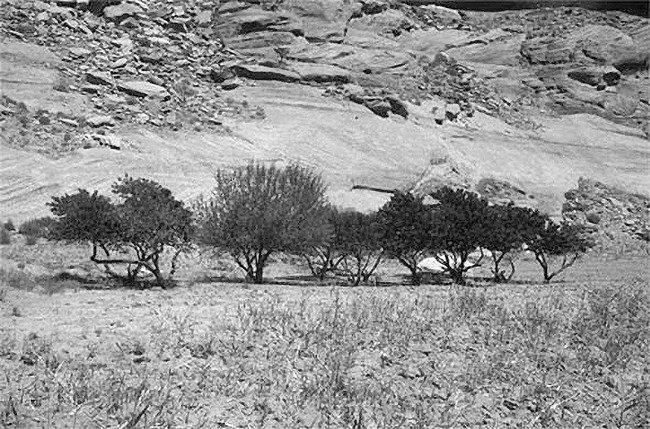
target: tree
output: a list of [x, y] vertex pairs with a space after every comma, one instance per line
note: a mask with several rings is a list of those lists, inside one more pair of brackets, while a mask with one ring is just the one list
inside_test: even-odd
[[334, 226], [335, 230], [334, 247], [343, 257], [342, 264], [351, 285], [357, 286], [362, 282], [367, 282], [379, 265], [383, 255], [383, 250], [381, 246], [382, 225], [377, 214], [365, 214], [353, 211], [345, 211], [338, 215]]
[[199, 232], [199, 241], [204, 245], [228, 251], [246, 274], [247, 280], [257, 283], [263, 283], [263, 271], [270, 255], [276, 252], [301, 254], [326, 242], [330, 234], [327, 219], [328, 213], [325, 192], [326, 188], [320, 175], [305, 167], [294, 165], [283, 168], [252, 163], [246, 166], [230, 170], [219, 170], [215, 175], [216, 184], [210, 198], [201, 198], [197, 205]]
[[[462, 189], [455, 190], [448, 187], [444, 187], [430, 195], [439, 203], [433, 207], [433, 225], [430, 245], [435, 257], [445, 268], [455, 282], [459, 284], [465, 284], [465, 273], [470, 270], [479, 266], [484, 256], [481, 248], [484, 243], [490, 228], [488, 221], [488, 201]], [[478, 248], [482, 254], [477, 260], [471, 261], [469, 256]]]
[[[583, 227], [566, 223], [557, 224], [547, 217], [542, 215], [538, 215], [537, 225], [527, 243], [528, 249], [533, 252], [537, 261], [541, 267], [543, 272], [544, 282], [549, 283], [553, 278], [573, 265], [594, 243], [584, 235]], [[558, 265], [555, 270], [551, 269], [553, 264]]]
[[[165, 287], [174, 274], [178, 256], [191, 247], [192, 229], [192, 214], [181, 201], [175, 199], [170, 191], [153, 181], [125, 176], [114, 184], [112, 190], [120, 199], [119, 203], [113, 203], [110, 199], [95, 192], [91, 194], [86, 189], [79, 189], [77, 193], [53, 198], [48, 205], [56, 218], [52, 231], [52, 239], [71, 242], [88, 243], [92, 245], [91, 261], [108, 267], [117, 264], [127, 264], [127, 281], [133, 282], [143, 268], [155, 276], [158, 285]], [[168, 279], [162, 273], [160, 257], [166, 248], [173, 249], [174, 253], [171, 259], [171, 266]], [[98, 255], [101, 249], [103, 256]]]
[[424, 204], [422, 197], [417, 197], [410, 193], [397, 192], [393, 194], [390, 201], [379, 210], [379, 219], [382, 225], [381, 245], [390, 256], [395, 258], [410, 270], [412, 284], [420, 285], [420, 274], [418, 265], [431, 247], [432, 213], [430, 207]]
[[[528, 208], [518, 207], [511, 203], [507, 205], [494, 205], [488, 207], [487, 221], [490, 228], [483, 242], [483, 248], [489, 251], [493, 264], [492, 270], [495, 282], [500, 283], [509, 281], [515, 273], [515, 266], [513, 260], [513, 254], [523, 246], [540, 226], [540, 218], [543, 226], [543, 221], [538, 212]], [[510, 273], [506, 274], [506, 269], [502, 269], [502, 262], [508, 262], [510, 266]]]
[[321, 243], [315, 243], [315, 245], [305, 250], [302, 255], [306, 262], [313, 276], [322, 281], [326, 277], [329, 272], [336, 270], [345, 257], [335, 247], [334, 226], [337, 222], [340, 215], [339, 211], [334, 207], [329, 207], [328, 210], [327, 220], [328, 236], [326, 240]]

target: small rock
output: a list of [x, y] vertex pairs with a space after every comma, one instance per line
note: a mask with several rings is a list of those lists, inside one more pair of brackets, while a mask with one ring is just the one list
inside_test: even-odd
[[408, 116], [408, 110], [405, 104], [400, 100], [398, 98], [389, 96], [390, 97], [386, 97], [386, 101], [390, 104], [392, 113], [407, 118]]
[[127, 18], [135, 16], [143, 12], [143, 11], [140, 7], [133, 4], [127, 3], [123, 3], [118, 5], [106, 7], [103, 12], [104, 17], [108, 20], [113, 21], [119, 22]]
[[78, 127], [79, 125], [80, 124], [76, 121], [71, 119], [65, 118], [59, 118], [59, 120], [60, 122], [73, 127]]
[[162, 86], [165, 84], [165, 81], [159, 77], [157, 76], [151, 76], [147, 81], [155, 85]]
[[143, 81], [130, 81], [118, 83], [117, 88], [121, 91], [133, 96], [140, 97], [146, 97], [157, 98], [165, 100], [171, 97], [170, 95], [164, 87]]
[[106, 126], [110, 126], [114, 125], [114, 120], [111, 116], [105, 115], [98, 115], [94, 116], [91, 116], [86, 118], [86, 123], [91, 126], [94, 127]]
[[600, 214], [594, 211], [590, 211], [586, 213], [586, 220], [591, 223], [595, 224], [599, 224], [601, 220], [601, 218]]
[[243, 82], [238, 78], [230, 78], [222, 82], [221, 87], [224, 90], [232, 90], [242, 85]]
[[217, 83], [221, 83], [228, 79], [232, 78], [234, 75], [233, 71], [229, 68], [214, 68], [210, 70], [210, 77], [213, 81]]
[[461, 112], [461, 108], [457, 103], [447, 104], [445, 113], [447, 118], [451, 120], [455, 120]]
[[81, 91], [87, 93], [91, 94], [95, 94], [99, 93], [101, 87], [96, 85], [88, 84], [89, 85], [84, 85], [81, 87]]
[[390, 104], [386, 101], [379, 99], [372, 100], [366, 100], [365, 106], [378, 116], [388, 118], [388, 113], [392, 110]]
[[119, 68], [124, 67], [127, 63], [127, 59], [125, 58], [120, 58], [111, 63], [110, 67], [116, 69], [114, 68]]
[[71, 48], [68, 49], [68, 50], [71, 56], [75, 58], [80, 58], [85, 57], [91, 54], [91, 51], [85, 48], [75, 47]]
[[86, 72], [86, 82], [96, 85], [112, 85], [113, 81], [112, 77], [109, 73], [105, 72], [94, 71]]

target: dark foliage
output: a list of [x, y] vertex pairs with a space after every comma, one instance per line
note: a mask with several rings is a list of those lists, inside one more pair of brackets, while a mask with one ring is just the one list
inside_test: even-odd
[[330, 233], [326, 240], [304, 251], [302, 255], [308, 266], [313, 276], [322, 281], [327, 277], [328, 273], [335, 271], [338, 268], [345, 256], [340, 253], [335, 247], [334, 225], [336, 224], [340, 215], [339, 211], [334, 207], [328, 207], [327, 222]]
[[488, 202], [475, 194], [461, 189], [454, 190], [448, 187], [444, 187], [430, 195], [439, 203], [433, 207], [433, 223], [431, 249], [437, 259], [445, 268], [455, 282], [459, 284], [465, 284], [465, 273], [471, 269], [479, 266], [483, 258], [483, 253], [475, 260], [470, 260], [470, 256], [476, 249], [480, 249], [484, 244], [491, 228], [488, 218]]
[[[57, 218], [52, 234], [52, 239], [92, 244], [91, 260], [99, 264], [104, 264], [108, 272], [115, 274], [108, 267], [114, 264], [125, 264], [127, 268], [127, 281], [133, 283], [142, 269], [149, 271], [155, 278], [158, 285], [165, 287], [175, 272], [177, 259], [182, 252], [189, 249], [192, 236], [192, 214], [180, 201], [175, 199], [170, 191], [153, 181], [126, 176], [117, 181], [113, 186], [113, 193], [119, 197], [119, 203], [115, 204], [106, 197], [80, 189], [74, 194], [53, 198], [49, 205], [52, 212]], [[168, 280], [164, 277], [161, 267], [161, 256], [166, 248], [172, 249], [173, 253]]]
[[432, 235], [433, 222], [431, 207], [424, 204], [423, 198], [407, 193], [395, 193], [389, 202], [382, 207], [378, 214], [382, 227], [381, 245], [388, 255], [395, 258], [410, 270], [412, 283], [416, 285], [420, 284], [420, 276], [418, 265], [432, 245], [431, 241]]
[[32, 219], [25, 222], [20, 225], [19, 229], [19, 233], [23, 235], [30, 236], [36, 238], [48, 238], [50, 234], [55, 223], [55, 219], [51, 217], [42, 217], [40, 218]]
[[383, 250], [381, 244], [381, 240], [383, 232], [383, 227], [377, 213], [367, 214], [351, 211], [345, 211], [338, 214], [334, 227], [334, 249], [343, 256], [342, 266], [346, 273], [350, 284], [356, 286], [362, 282], [367, 282], [378, 266], [383, 256]]
[[236, 262], [246, 273], [247, 280], [257, 283], [263, 282], [263, 271], [270, 255], [275, 252], [302, 254], [327, 242], [330, 235], [327, 204], [325, 194], [326, 188], [320, 176], [308, 168], [296, 165], [281, 168], [256, 164], [250, 164], [232, 171], [220, 170], [215, 175], [216, 185], [210, 198], [204, 199], [197, 204], [199, 224], [199, 240], [202, 244], [228, 251], [234, 258]]
[[15, 231], [15, 226], [12, 220], [10, 219], [3, 224], [4, 229], [8, 231]]
[[[498, 283], [510, 281], [515, 271], [514, 258], [517, 252], [521, 250], [524, 244], [534, 237], [537, 230], [544, 225], [544, 220], [537, 211], [527, 208], [518, 207], [511, 203], [507, 205], [494, 205], [488, 207], [487, 221], [490, 227], [488, 232], [483, 241], [483, 248], [489, 251], [493, 264], [494, 281]], [[503, 268], [504, 261], [510, 265], [510, 272]]]
[[[588, 249], [594, 245], [593, 241], [586, 236], [582, 227], [578, 225], [574, 225], [567, 223], [558, 224], [543, 215], [538, 215], [537, 225], [527, 243], [528, 247], [535, 255], [536, 260], [542, 268], [544, 280], [546, 283], [550, 282], [553, 278], [573, 265]], [[552, 265], [555, 264], [557, 266], [554, 271]]]

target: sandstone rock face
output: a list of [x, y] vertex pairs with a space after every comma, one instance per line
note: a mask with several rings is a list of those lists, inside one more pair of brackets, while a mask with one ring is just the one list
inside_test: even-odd
[[[222, 145], [231, 138], [229, 131], [247, 129], [251, 153], [267, 145], [271, 129], [280, 136], [273, 152], [258, 153], [269, 158], [300, 156], [320, 165], [319, 148], [303, 152], [300, 145], [318, 134], [328, 135], [328, 153], [342, 149], [343, 157], [325, 164], [330, 171], [336, 164], [358, 168], [357, 160], [372, 152], [374, 161], [363, 164], [361, 176], [379, 180], [382, 175], [400, 177], [399, 185], [411, 185], [418, 177], [405, 178], [401, 173], [435, 175], [442, 182], [472, 187], [488, 176], [522, 190], [549, 188], [548, 194], [560, 195], [583, 174], [629, 186], [640, 183], [638, 164], [645, 159], [649, 116], [647, 47], [650, 42], [649, 20], [620, 13], [611, 14], [576, 8], [558, 8], [488, 14], [454, 10], [430, 3], [382, 0], [186, 1], [139, 0], [28, 2], [5, 0], [0, 18], [6, 38], [0, 44], [3, 65], [0, 110], [1, 144], [49, 154], [65, 154], [88, 144], [93, 148], [111, 146], [83, 135], [105, 135], [134, 127], [145, 136], [141, 141], [155, 140], [158, 133], [197, 133]], [[444, 149], [448, 160], [426, 168], [428, 159]], [[228, 162], [246, 157], [238, 140]], [[569, 121], [576, 117], [576, 124], [549, 123], [551, 117]], [[187, 145], [179, 139], [182, 150], [173, 157], [186, 157]], [[298, 134], [294, 116], [307, 125]], [[130, 145], [122, 145], [119, 154], [128, 157]], [[389, 143], [373, 147], [388, 135]], [[20, 48], [6, 49], [11, 43], [20, 43]], [[361, 140], [363, 150], [351, 152]], [[42, 46], [53, 51], [44, 56]], [[567, 137], [575, 127], [580, 133]]]
[[304, 63], [293, 63], [290, 68], [301, 76], [302, 81], [319, 82], [321, 83], [326, 82], [348, 83], [351, 79], [351, 71], [338, 67], [326, 64]]
[[298, 81], [302, 78], [298, 73], [288, 70], [277, 68], [258, 65], [239, 64], [233, 67], [233, 70], [238, 76], [255, 80], [272, 80], [286, 82], [294, 82]]

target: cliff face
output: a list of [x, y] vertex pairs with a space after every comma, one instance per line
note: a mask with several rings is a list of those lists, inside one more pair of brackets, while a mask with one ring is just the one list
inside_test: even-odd
[[566, 190], [574, 187], [581, 176], [640, 193], [650, 189], [647, 167], [650, 157], [647, 139], [650, 28], [647, 19], [620, 12], [604, 12], [571, 7], [493, 12], [460, 11], [434, 5], [415, 6], [389, 0], [310, 0], [205, 2], [201, 1], [82, 1], [30, 2], [7, 0], [0, 11], [2, 78], [0, 105], [0, 217], [19, 219], [48, 213], [44, 204], [50, 196], [82, 187], [105, 189], [122, 173], [155, 178], [188, 200], [210, 188], [213, 169], [255, 160], [303, 162], [320, 170], [330, 185], [330, 197], [338, 204], [364, 209], [376, 208], [386, 197], [352, 187], [413, 189], [425, 193], [445, 184], [477, 190], [496, 200], [512, 200], [559, 215]]
[[620, 11], [644, 17], [648, 17], [649, 11], [649, 1], [614, 1], [550, 0], [521, 0], [499, 1], [481, 1], [427, 0], [402, 0], [403, 3], [416, 6], [429, 5], [433, 4], [461, 10], [469, 10], [495, 12], [499, 11], [525, 9], [532, 9], [550, 7], [579, 7], [587, 9], [603, 11]]

